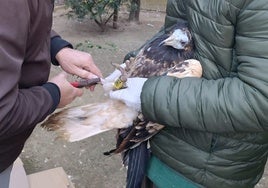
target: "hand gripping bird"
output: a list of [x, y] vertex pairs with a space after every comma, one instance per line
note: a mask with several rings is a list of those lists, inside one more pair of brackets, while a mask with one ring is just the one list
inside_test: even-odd
[[[131, 107], [120, 101], [109, 98], [105, 102], [93, 103], [82, 106], [67, 108], [52, 115], [41, 125], [50, 131], [56, 131], [60, 137], [71, 142], [78, 141], [103, 132], [113, 129], [118, 129], [117, 138], [117, 144], [115, 149], [104, 153], [107, 155], [118, 153], [124, 154], [123, 161], [126, 164], [130, 159], [127, 157], [128, 151], [139, 146], [143, 143], [144, 148], [145, 142], [164, 128], [164, 126], [147, 120], [143, 116], [141, 112], [136, 109]], [[191, 34], [185, 22], [179, 22], [172, 27], [170, 31], [155, 38], [146, 45], [138, 52], [137, 56], [126, 61], [124, 65], [114, 65], [118, 70], [106, 78], [100, 81], [106, 93], [112, 90], [123, 89], [127, 87], [128, 78], [133, 77], [137, 77], [148, 78], [154, 76], [174, 76], [179, 78], [188, 77], [202, 77], [202, 68], [200, 62], [194, 59], [194, 46]], [[129, 182], [127, 187], [139, 187], [133, 184]]]

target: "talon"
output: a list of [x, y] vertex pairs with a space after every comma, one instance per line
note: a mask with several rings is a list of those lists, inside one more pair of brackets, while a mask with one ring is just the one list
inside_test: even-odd
[[126, 70], [118, 64], [116, 63], [111, 63], [114, 67], [120, 71], [122, 75], [126, 75]]
[[126, 65], [125, 70], [127, 73], [130, 69], [130, 62], [131, 64], [130, 60], [126, 60], [125, 63]]
[[130, 60], [131, 65], [134, 61], [136, 59], [134, 57], [130, 57], [129, 62]]

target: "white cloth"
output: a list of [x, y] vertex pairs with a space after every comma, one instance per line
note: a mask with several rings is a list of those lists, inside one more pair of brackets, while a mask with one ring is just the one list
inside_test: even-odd
[[122, 101], [123, 102], [128, 106], [133, 108], [138, 111], [142, 110], [141, 109], [141, 101], [140, 97], [143, 85], [147, 79], [148, 78], [142, 78], [137, 77], [133, 78], [128, 78], [127, 81], [127, 88], [114, 91], [110, 91], [109, 96], [110, 94], [110, 98]]

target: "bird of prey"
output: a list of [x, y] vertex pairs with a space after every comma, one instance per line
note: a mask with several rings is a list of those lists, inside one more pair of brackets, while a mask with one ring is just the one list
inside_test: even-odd
[[[147, 120], [143, 117], [142, 113], [130, 107], [119, 101], [108, 98], [105, 102], [93, 103], [82, 106], [67, 108], [59, 112], [53, 114], [41, 125], [47, 129], [58, 132], [60, 137], [72, 142], [81, 140], [108, 130], [114, 129], [118, 129], [116, 148], [104, 154], [108, 155], [118, 153], [124, 153], [137, 146], [141, 143], [149, 139], [160, 131], [164, 126]], [[194, 59], [194, 44], [189, 30], [186, 23], [179, 22], [172, 27], [170, 31], [157, 37], [141, 48], [136, 57], [126, 61], [124, 66], [115, 65], [117, 69], [122, 73], [115, 78], [102, 79], [100, 83], [103, 84], [105, 92], [117, 89], [124, 89], [127, 85], [127, 79], [131, 77], [139, 77], [148, 78], [154, 76], [174, 76], [179, 78], [188, 77], [202, 77], [202, 68], [199, 62]]]

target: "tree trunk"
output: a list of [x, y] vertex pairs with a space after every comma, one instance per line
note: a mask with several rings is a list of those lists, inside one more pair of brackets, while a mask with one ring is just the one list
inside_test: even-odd
[[131, 0], [131, 6], [129, 16], [129, 21], [135, 21], [139, 22], [139, 16], [140, 12], [141, 2], [140, 0]]
[[115, 9], [114, 7], [113, 21], [113, 28], [116, 29], [118, 28], [118, 23], [117, 25], [118, 19], [118, 14], [119, 10], [117, 6]]

